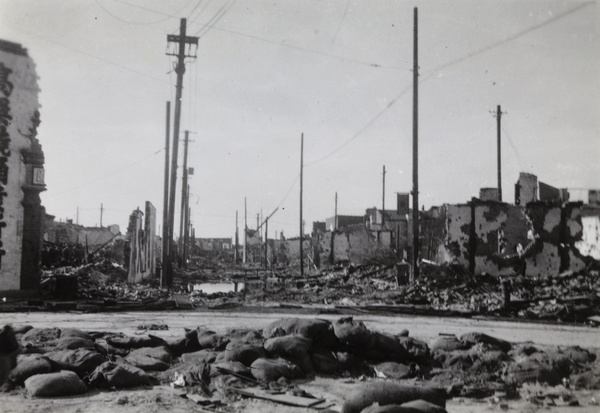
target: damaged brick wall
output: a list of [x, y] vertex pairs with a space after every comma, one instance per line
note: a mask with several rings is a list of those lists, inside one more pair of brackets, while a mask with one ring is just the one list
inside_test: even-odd
[[526, 208], [502, 203], [474, 199], [468, 204], [446, 206], [446, 227], [445, 246], [449, 256], [446, 261], [457, 263], [469, 268], [475, 274], [487, 273], [495, 275], [522, 274], [530, 276], [556, 275], [565, 271], [578, 271], [584, 269], [592, 259], [598, 259], [599, 244], [598, 240], [600, 223], [598, 219], [600, 209], [585, 207], [580, 203], [567, 203], [563, 208], [542, 202], [529, 203]]

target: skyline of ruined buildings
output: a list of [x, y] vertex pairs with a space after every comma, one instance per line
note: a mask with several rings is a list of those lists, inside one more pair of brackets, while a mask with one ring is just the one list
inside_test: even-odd
[[[521, 173], [515, 187], [515, 204], [500, 202], [496, 188], [482, 188], [479, 197], [461, 204], [445, 204], [420, 212], [420, 258], [439, 264], [460, 264], [475, 274], [486, 273], [497, 275], [523, 274], [532, 276], [555, 275], [565, 271], [579, 271], [600, 260], [600, 190], [590, 190], [588, 203], [569, 201], [568, 191], [540, 182], [534, 174]], [[46, 190], [44, 179], [44, 155], [36, 134], [40, 121], [37, 78], [34, 62], [21, 45], [0, 40], [0, 97], [2, 104], [0, 115], [0, 218], [0, 292], [36, 293], [40, 286], [43, 244], [52, 242], [52, 228], [71, 224], [56, 223], [41, 204], [40, 193]], [[412, 253], [412, 232], [408, 193], [399, 193], [395, 210], [367, 208], [362, 216], [340, 215], [313, 223], [313, 234], [303, 240], [303, 250], [310, 255], [312, 266], [408, 259]], [[129, 253], [130, 282], [137, 282], [156, 273], [157, 248], [156, 211], [148, 201], [145, 210], [131, 213], [127, 237], [124, 242], [133, 253]], [[249, 239], [250, 257], [256, 262], [264, 258], [269, 265], [293, 263], [299, 259], [300, 239], [269, 239], [265, 244], [258, 236]], [[74, 228], [76, 244], [106, 241], [119, 234], [118, 228], [107, 227], [107, 233], [84, 227]], [[196, 250], [227, 248], [226, 237], [213, 244], [197, 237], [195, 241]], [[72, 243], [73, 232], [66, 231], [66, 242]]]

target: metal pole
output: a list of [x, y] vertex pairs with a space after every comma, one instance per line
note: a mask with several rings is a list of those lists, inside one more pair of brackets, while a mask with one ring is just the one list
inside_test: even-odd
[[168, 100], [166, 107], [166, 126], [165, 149], [165, 160], [164, 183], [163, 217], [162, 244], [162, 266], [160, 282], [160, 286], [163, 288], [167, 287], [167, 268], [169, 261], [169, 223], [168, 219], [169, 215], [169, 166], [170, 144], [170, 108], [171, 102]]
[[300, 228], [300, 273], [302, 277], [304, 275], [303, 254], [303, 140], [303, 132], [301, 135], [301, 151], [300, 174], [300, 224], [299, 222]]
[[418, 10], [415, 6], [414, 11], [414, 39], [413, 62], [413, 212], [413, 279], [419, 278], [419, 270], [418, 261], [420, 248], [419, 241], [419, 203], [418, 199], [419, 195], [418, 178]]

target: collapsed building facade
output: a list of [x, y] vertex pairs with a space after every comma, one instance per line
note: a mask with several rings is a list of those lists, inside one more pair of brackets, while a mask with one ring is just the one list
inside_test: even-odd
[[33, 60], [28, 55], [27, 50], [18, 44], [0, 40], [0, 290], [4, 293], [37, 291], [40, 283], [40, 268], [42, 245], [42, 232], [45, 209], [41, 204], [40, 193], [45, 190], [44, 175], [44, 155], [37, 137], [37, 128], [40, 123], [37, 77]]
[[[589, 190], [589, 203], [569, 202], [568, 192], [538, 181], [535, 175], [522, 173], [515, 187], [515, 204], [498, 202], [498, 191], [493, 188], [484, 188], [479, 197], [463, 204], [448, 204], [419, 212], [420, 258], [439, 264], [460, 264], [474, 274], [552, 276], [567, 271], [577, 272], [588, 268], [591, 263], [600, 261], [600, 203], [597, 190]], [[312, 251], [319, 255], [321, 263], [346, 263], [361, 264], [389, 259], [404, 260], [412, 253], [412, 219], [408, 204], [408, 194], [398, 194], [397, 210], [367, 209], [362, 224], [330, 225], [336, 218], [326, 220], [328, 230], [323, 231], [323, 225], [315, 225], [312, 240]]]

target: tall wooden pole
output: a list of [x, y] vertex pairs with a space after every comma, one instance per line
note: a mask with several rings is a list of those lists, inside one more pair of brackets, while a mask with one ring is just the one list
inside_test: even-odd
[[236, 209], [236, 220], [235, 239], [235, 243], [234, 258], [234, 262], [236, 266], [238, 262], [239, 237], [238, 224], [238, 212]]
[[247, 212], [247, 207], [246, 198], [245, 196], [244, 203], [244, 211], [245, 215], [244, 216], [244, 236], [243, 255], [243, 264], [247, 263]]
[[386, 172], [385, 165], [383, 165], [383, 169], [382, 178], [383, 182], [382, 183], [382, 230], [384, 230], [385, 214], [385, 178]]
[[336, 191], [335, 196], [335, 209], [334, 226], [334, 230], [337, 230], [338, 226], [338, 195]]
[[419, 236], [419, 205], [418, 166], [418, 10], [415, 6], [414, 11], [414, 30], [413, 65], [413, 212], [413, 270], [413, 279], [419, 278], [419, 253], [420, 249]]
[[162, 244], [162, 265], [160, 282], [160, 286], [165, 289], [168, 285], [167, 280], [167, 267], [170, 261], [169, 248], [169, 169], [170, 141], [170, 122], [171, 102], [168, 100], [166, 107], [166, 125], [165, 148], [165, 160], [164, 183], [163, 217]]
[[300, 223], [299, 221], [300, 229], [300, 275], [303, 276], [304, 274], [304, 267], [303, 262], [304, 264], [303, 249], [303, 140], [304, 142], [303, 136], [303, 132], [301, 135], [301, 148], [300, 171]]
[[185, 130], [184, 147], [183, 165], [182, 174], [182, 188], [181, 201], [180, 224], [180, 229], [179, 234], [180, 242], [183, 241], [186, 226], [185, 223], [186, 219], [187, 201], [188, 179], [187, 162], [188, 155], [189, 135], [189, 131]]
[[[182, 18], [180, 22], [180, 33], [178, 36], [174, 35], [167, 35], [168, 42], [174, 42], [178, 44], [177, 59], [177, 63], [175, 69], [177, 75], [176, 92], [174, 121], [173, 142], [173, 149], [171, 167], [171, 175], [169, 205], [169, 243], [170, 241], [169, 252], [173, 258], [174, 250], [174, 240], [173, 242], [174, 230], [175, 202], [176, 192], [177, 170], [178, 144], [179, 140], [182, 96], [182, 88], [183, 76], [185, 72], [185, 56], [186, 58], [185, 48], [186, 44], [198, 44], [198, 38], [186, 36], [186, 19]], [[172, 287], [173, 275], [169, 264], [168, 286]]]
[[502, 203], [502, 192], [501, 169], [501, 118], [502, 114], [500, 104], [497, 107], [497, 115], [496, 113], [497, 121], [497, 169], [498, 191], [498, 200]]

